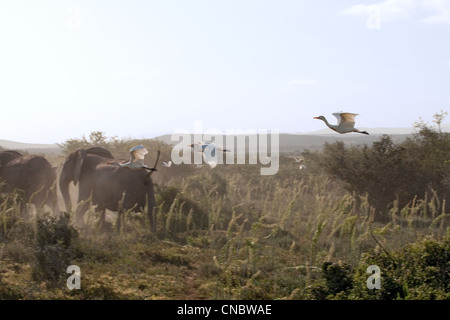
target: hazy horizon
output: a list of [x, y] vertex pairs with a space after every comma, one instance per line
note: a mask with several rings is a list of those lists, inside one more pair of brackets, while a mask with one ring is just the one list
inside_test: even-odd
[[30, 143], [60, 143], [68, 139], [86, 136], [93, 131], [103, 131], [108, 136], [144, 138], [164, 132], [169, 133], [181, 129], [192, 130], [196, 121], [201, 121], [205, 130], [234, 130], [263, 129], [291, 133], [314, 132], [325, 128], [324, 122], [311, 119], [321, 114], [334, 123], [333, 112], [344, 110], [360, 114], [356, 120], [356, 128], [408, 128], [421, 118], [431, 124], [433, 115], [441, 110], [450, 112], [450, 43], [446, 41], [450, 27], [450, 1], [431, 0], [337, 1], [325, 0], [313, 2], [283, 0], [279, 1], [211, 1], [201, 0], [135, 1], [131, 3], [116, 1], [46, 1], [47, 5], [29, 0], [19, 2], [7, 0], [0, 3], [0, 104], [2, 111], [0, 122], [0, 139]]
[[[327, 128], [323, 128], [315, 131], [305, 132], [279, 132], [280, 135], [297, 135], [301, 136], [324, 137], [322, 138], [331, 137], [336, 137], [344, 140], [350, 140], [361, 137], [361, 135], [356, 133], [345, 134], [343, 135], [335, 132]], [[36, 143], [23, 141], [0, 139], [0, 147], [7, 149], [29, 149], [52, 148], [59, 143], [51, 142], [46, 142]], [[402, 128], [360, 128], [364, 130], [370, 130], [370, 134], [372, 138], [368, 140], [368, 144], [372, 140], [374, 136], [378, 137], [384, 134], [396, 136], [407, 136], [416, 132], [417, 132], [417, 129], [410, 127], [406, 127]], [[149, 139], [162, 138], [165, 142], [165, 137], [176, 132], [162, 132], [160, 133], [149, 134], [139, 137], [117, 137], [120, 139]], [[450, 132], [450, 124], [444, 124], [440, 127], [443, 132]], [[81, 136], [77, 137], [70, 137], [73, 139], [78, 139], [83, 137]], [[252, 131], [246, 132], [245, 131], [241, 133], [247, 135]], [[84, 137], [88, 139], [90, 135], [84, 135]], [[228, 132], [222, 132], [225, 136]], [[194, 135], [194, 132], [189, 133]]]

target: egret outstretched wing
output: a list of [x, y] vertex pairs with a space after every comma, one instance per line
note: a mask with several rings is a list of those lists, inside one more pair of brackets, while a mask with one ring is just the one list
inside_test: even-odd
[[305, 159], [301, 156], [290, 156], [290, 158], [294, 159], [296, 163], [299, 163], [303, 161]]
[[342, 113], [338, 112], [333, 113], [331, 114], [337, 118], [337, 125], [340, 125], [341, 121], [341, 116], [340, 114]]
[[192, 147], [195, 151], [201, 152], [205, 163], [206, 163], [212, 168], [216, 167], [218, 163], [217, 156], [217, 150], [225, 152], [229, 152], [229, 150], [216, 146], [215, 144], [210, 142], [199, 141], [195, 143], [188, 146]]
[[124, 163], [119, 163], [116, 161], [108, 162], [108, 164], [112, 164], [121, 167], [126, 167], [130, 168], [135, 169], [143, 168], [150, 169], [149, 167], [144, 164], [144, 158], [147, 153], [148, 155], [148, 150], [144, 147], [141, 145], [133, 147], [130, 151], [130, 159], [128, 162]]
[[207, 164], [212, 168], [216, 167], [218, 162], [216, 154], [216, 150], [217, 148], [214, 144], [208, 143], [203, 149], [203, 158], [206, 164]]
[[145, 155], [148, 154], [148, 150], [144, 147], [141, 145], [133, 147], [130, 151], [131, 157], [131, 161], [138, 160], [144, 160]]

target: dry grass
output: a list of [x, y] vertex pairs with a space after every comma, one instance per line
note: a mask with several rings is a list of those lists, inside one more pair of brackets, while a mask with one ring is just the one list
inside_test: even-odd
[[81, 267], [82, 289], [69, 291], [64, 284], [51, 288], [43, 281], [33, 280], [33, 262], [36, 257], [32, 249], [36, 239], [36, 220], [47, 213], [49, 208], [38, 208], [31, 216], [23, 220], [19, 213], [17, 196], [1, 196], [0, 201], [0, 298], [9, 299], [303, 299], [307, 287], [320, 276], [322, 264], [327, 261], [344, 261], [356, 268], [363, 253], [373, 249], [391, 250], [415, 241], [426, 235], [440, 237], [448, 233], [449, 213], [443, 211], [443, 200], [436, 194], [429, 195], [424, 199], [413, 199], [406, 207], [400, 208], [394, 202], [386, 223], [373, 222], [374, 210], [369, 204], [367, 197], [345, 192], [339, 182], [333, 181], [324, 174], [299, 171], [296, 166], [287, 165], [275, 176], [259, 176], [259, 167], [245, 165], [224, 165], [211, 170], [190, 170], [190, 175], [171, 176], [166, 171], [157, 188], [157, 205], [155, 212], [157, 219], [157, 233], [152, 235], [145, 213], [124, 212], [119, 227], [115, 218], [110, 233], [101, 232], [97, 227], [98, 222], [92, 206], [87, 215], [87, 228], [79, 232], [78, 238], [71, 245], [75, 254], [70, 262]]

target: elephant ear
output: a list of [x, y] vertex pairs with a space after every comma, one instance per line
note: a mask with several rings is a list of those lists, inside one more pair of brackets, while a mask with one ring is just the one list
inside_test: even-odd
[[74, 162], [75, 160], [74, 177], [74, 185], [78, 185], [77, 184], [79, 180], [79, 177], [81, 173], [81, 168], [83, 163], [86, 156], [86, 150], [82, 149], [80, 149], [75, 152], [75, 157]]
[[0, 151], [0, 167], [5, 165], [9, 162], [17, 158], [23, 157], [24, 156], [20, 153], [16, 151], [12, 150], [6, 150], [4, 151]]

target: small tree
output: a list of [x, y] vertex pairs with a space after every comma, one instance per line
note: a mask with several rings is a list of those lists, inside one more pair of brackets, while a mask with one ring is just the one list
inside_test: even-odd
[[441, 135], [442, 134], [441, 125], [443, 121], [448, 114], [448, 113], [441, 110], [440, 113], [436, 113], [433, 117], [434, 118], [433, 123], [434, 121], [437, 125], [438, 127], [438, 131]]
[[89, 136], [89, 143], [94, 146], [103, 146], [107, 145], [107, 138], [104, 133], [105, 132], [97, 131], [93, 131], [95, 132], [91, 132]]
[[104, 132], [99, 131], [95, 131], [90, 133], [89, 140], [83, 135], [80, 139], [69, 139], [62, 143], [58, 145], [62, 150], [65, 154], [69, 154], [80, 148], [86, 149], [92, 147], [96, 146], [107, 147], [108, 145], [107, 138]]

